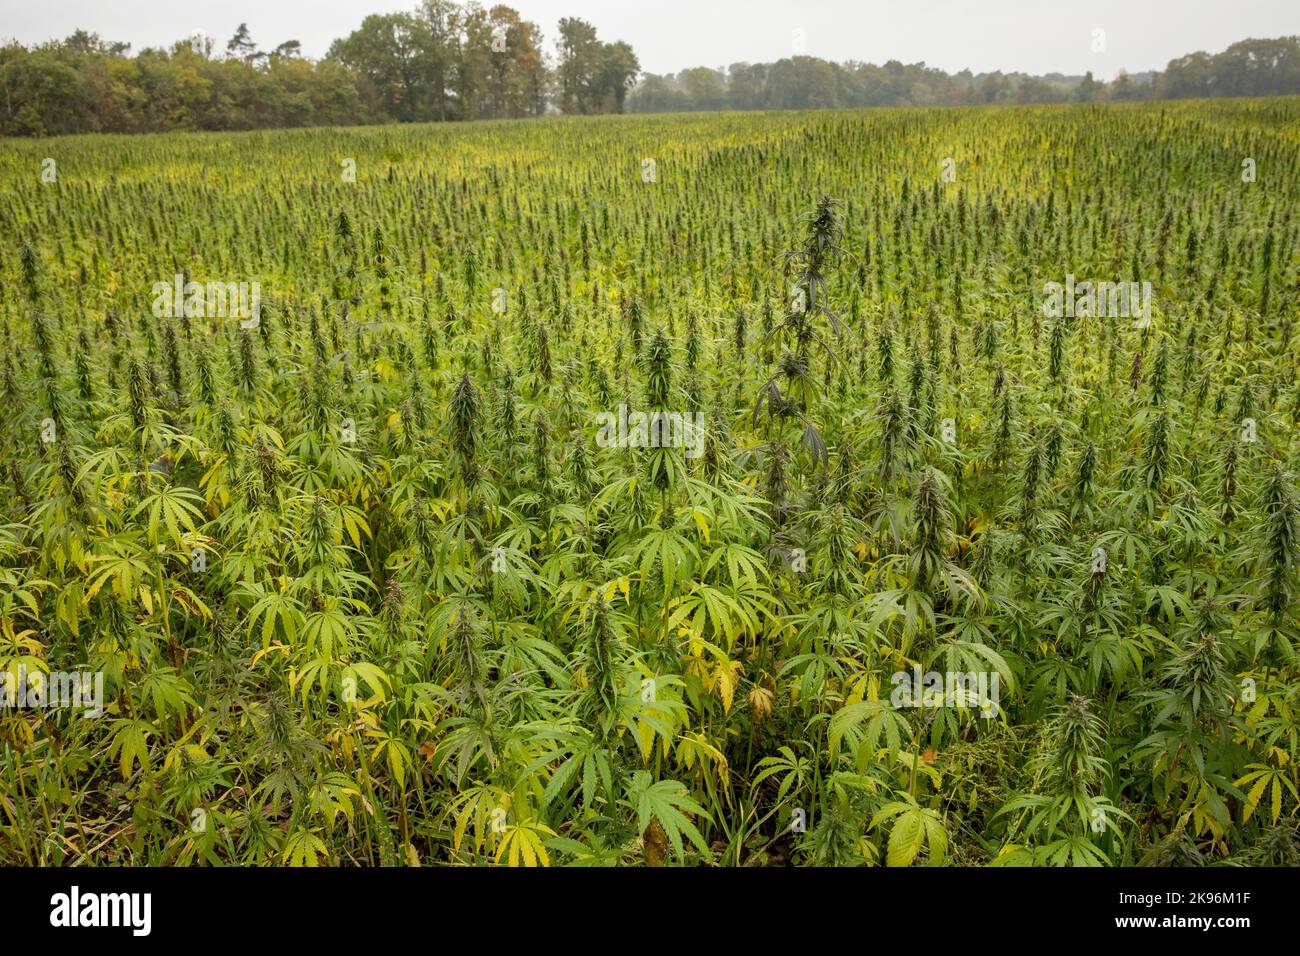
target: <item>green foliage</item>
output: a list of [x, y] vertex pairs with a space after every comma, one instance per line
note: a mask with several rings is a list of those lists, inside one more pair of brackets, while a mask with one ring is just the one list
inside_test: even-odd
[[[0, 439], [0, 671], [102, 674], [104, 714], [91, 720], [68, 708], [0, 708], [0, 862], [93, 865], [971, 865], [1294, 864], [1300, 857], [1298, 763], [1296, 350], [1300, 102], [1281, 99], [1094, 107], [711, 116], [98, 139], [0, 144], [0, 219], [11, 242], [0, 264], [0, 384], [9, 412]], [[1152, 282], [1150, 323], [1112, 315], [1044, 316], [1043, 286], [1066, 278]], [[155, 282], [259, 282], [261, 318], [153, 309]], [[684, 416], [663, 441], [606, 441], [619, 408]], [[31, 185], [45, 155], [59, 156], [58, 182]], [[356, 158], [356, 182], [339, 181], [339, 157]]]

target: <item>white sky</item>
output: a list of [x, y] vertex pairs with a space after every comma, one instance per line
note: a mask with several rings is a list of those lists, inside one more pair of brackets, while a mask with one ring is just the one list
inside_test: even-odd
[[[517, 0], [509, 5], [540, 25], [550, 46], [560, 16], [577, 16], [594, 23], [602, 40], [626, 39], [634, 47], [646, 71], [660, 73], [701, 65], [720, 67], [738, 61], [771, 61], [791, 54], [800, 29], [807, 54], [833, 60], [924, 62], [951, 72], [961, 70], [1084, 73], [1110, 80], [1121, 67], [1131, 72], [1162, 68], [1171, 58], [1200, 49], [1216, 53], [1238, 39], [1300, 34], [1300, 0], [932, 0]], [[15, 39], [27, 44], [66, 36], [79, 27], [134, 46], [167, 46], [199, 29], [218, 38], [218, 51], [243, 20], [260, 48], [268, 50], [287, 39], [299, 39], [307, 56], [320, 57], [334, 38], [348, 34], [369, 13], [413, 10], [418, 0], [148, 0], [0, 0], [0, 40]], [[1105, 30], [1105, 52], [1093, 51], [1093, 30]]]

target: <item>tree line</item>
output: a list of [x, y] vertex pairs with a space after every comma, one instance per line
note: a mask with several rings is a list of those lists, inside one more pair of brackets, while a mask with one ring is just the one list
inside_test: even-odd
[[628, 98], [627, 111], [644, 113], [724, 110], [848, 108], [891, 106], [1014, 104], [1280, 95], [1300, 93], [1300, 36], [1271, 39], [1246, 39], [1217, 54], [1195, 52], [1170, 61], [1165, 70], [1131, 75], [1121, 71], [1110, 84], [1096, 79], [1090, 71], [1081, 77], [1056, 73], [1043, 76], [999, 72], [972, 74], [968, 69], [952, 75], [923, 63], [907, 64], [892, 59], [882, 66], [852, 61], [840, 64], [808, 56], [796, 56], [771, 63], [737, 63], [724, 70], [702, 66], [667, 75], [645, 74]]
[[556, 57], [543, 52], [543, 31], [509, 6], [426, 0], [413, 12], [369, 15], [353, 33], [335, 41], [320, 61], [305, 58], [296, 39], [262, 50], [242, 23], [221, 52], [213, 38], [197, 33], [174, 43], [169, 49], [146, 48], [131, 56], [130, 45], [80, 30], [64, 40], [27, 47], [14, 42], [0, 48], [0, 136], [34, 136], [92, 132], [138, 133], [174, 130], [236, 130], [261, 128], [484, 119], [535, 116], [548, 112], [584, 114], [622, 112], [626, 92], [639, 72], [639, 62], [627, 42], [602, 42], [591, 24], [573, 17], [559, 20]]
[[200, 34], [176, 41], [169, 49], [146, 48], [131, 56], [131, 45], [79, 30], [66, 39], [27, 47], [15, 42], [0, 47], [0, 136], [35, 136], [95, 132], [137, 133], [176, 130], [221, 130], [530, 117], [555, 112], [566, 114], [1046, 103], [1300, 94], [1300, 37], [1242, 40], [1217, 55], [1198, 51], [1170, 61], [1165, 70], [1117, 77], [1109, 84], [1086, 75], [947, 72], [923, 64], [835, 62], [800, 55], [770, 63], [737, 63], [724, 70], [699, 67], [671, 75], [641, 74], [638, 58], [629, 43], [601, 41], [593, 24], [574, 17], [558, 22], [555, 55], [544, 52], [542, 29], [509, 6], [425, 0], [412, 12], [370, 15], [348, 36], [335, 40], [322, 60], [304, 58], [296, 39], [262, 50], [243, 23], [220, 51], [214, 39]]

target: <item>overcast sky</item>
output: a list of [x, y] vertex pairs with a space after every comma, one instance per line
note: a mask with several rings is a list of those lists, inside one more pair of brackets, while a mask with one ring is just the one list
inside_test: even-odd
[[[559, 17], [576, 16], [592, 22], [604, 40], [623, 39], [632, 44], [646, 71], [662, 73], [699, 65], [721, 67], [737, 61], [771, 61], [800, 51], [831, 60], [923, 62], [947, 70], [1051, 72], [1079, 74], [1089, 70], [1108, 80], [1121, 68], [1133, 72], [1162, 68], [1173, 57], [1197, 50], [1218, 52], [1239, 39], [1300, 34], [1300, 0], [873, 0], [518, 0], [509, 4], [542, 27], [550, 47]], [[165, 46], [200, 29], [218, 39], [218, 51], [243, 20], [261, 49], [270, 49], [287, 39], [299, 39], [307, 56], [321, 57], [332, 39], [348, 34], [369, 13], [413, 10], [418, 0], [136, 0], [0, 0], [0, 38], [30, 43], [65, 37], [78, 27], [140, 47]], [[1104, 52], [1094, 51], [1096, 30], [1104, 31]]]

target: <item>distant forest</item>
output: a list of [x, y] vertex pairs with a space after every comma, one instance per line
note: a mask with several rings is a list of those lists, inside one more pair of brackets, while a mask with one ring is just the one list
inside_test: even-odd
[[572, 17], [559, 20], [554, 55], [544, 51], [542, 29], [508, 6], [426, 0], [413, 12], [367, 16], [351, 35], [335, 41], [321, 60], [304, 58], [296, 39], [262, 49], [244, 23], [224, 45], [201, 34], [179, 40], [168, 49], [144, 49], [132, 55], [130, 44], [79, 31], [66, 39], [27, 47], [14, 41], [0, 47], [0, 136], [36, 136], [94, 132], [138, 133], [177, 130], [222, 130], [509, 118], [559, 114], [1041, 103], [1300, 94], [1300, 37], [1242, 40], [1220, 54], [1192, 53], [1170, 62], [1164, 71], [1119, 76], [1109, 83], [1085, 76], [949, 73], [922, 64], [831, 62], [803, 55], [764, 64], [737, 63], [724, 70], [701, 67], [667, 75], [644, 74], [629, 43], [601, 41], [593, 25]]
[[1300, 36], [1273, 39], [1249, 39], [1233, 44], [1220, 54], [1191, 53], [1169, 62], [1165, 70], [1130, 75], [1122, 72], [1110, 83], [1097, 80], [1090, 72], [1082, 76], [1051, 74], [1044, 76], [998, 72], [974, 74], [967, 70], [952, 75], [921, 63], [905, 65], [893, 59], [882, 66], [855, 62], [839, 64], [803, 55], [765, 64], [734, 63], [725, 72], [703, 66], [664, 76], [645, 74], [626, 100], [629, 112], [665, 112], [723, 110], [845, 108], [884, 106], [1015, 104], [1283, 95], [1300, 93]]

